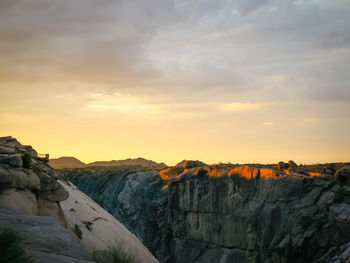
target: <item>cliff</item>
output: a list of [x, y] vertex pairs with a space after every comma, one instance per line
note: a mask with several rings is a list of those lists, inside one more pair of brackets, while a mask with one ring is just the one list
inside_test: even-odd
[[62, 172], [67, 177], [71, 178], [79, 187], [84, 192], [95, 200], [137, 235], [140, 239], [161, 262], [275, 262], [347, 262], [350, 258], [350, 191], [349, 182], [350, 174], [349, 167], [344, 167], [335, 173], [328, 169], [324, 169], [319, 174], [299, 173], [286, 169], [277, 170], [260, 166], [202, 166], [185, 169], [180, 167], [168, 168], [160, 172], [136, 170], [136, 168], [90, 169], [78, 169]]
[[0, 233], [5, 229], [10, 228], [19, 234], [22, 239], [24, 249], [38, 262], [70, 262], [74, 263], [91, 261], [93, 257], [93, 253], [102, 255], [113, 247], [119, 249], [125, 254], [129, 256], [136, 262], [157, 263], [158, 261], [138, 239], [135, 235], [131, 233], [117, 220], [72, 184], [58, 180], [58, 175], [47, 163], [47, 159], [41, 158], [31, 146], [24, 146], [12, 137], [1, 137], [0, 142]]
[[60, 221], [62, 225], [66, 225], [62, 210], [58, 202], [68, 199], [69, 194], [57, 181], [58, 177], [53, 169], [39, 158], [37, 152], [30, 146], [24, 146], [15, 139], [11, 137], [2, 137], [0, 140], [0, 187], [1, 191], [0, 200], [0, 207], [12, 209], [26, 214], [42, 216], [49, 216], [55, 218]]

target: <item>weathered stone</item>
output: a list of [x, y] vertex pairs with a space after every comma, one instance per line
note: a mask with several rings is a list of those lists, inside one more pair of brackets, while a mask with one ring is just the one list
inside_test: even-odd
[[28, 189], [33, 190], [39, 190], [40, 188], [40, 179], [38, 177], [32, 170], [28, 170], [27, 172], [26, 170], [27, 178]]
[[92, 262], [88, 252], [70, 235], [68, 231], [64, 228], [54, 219], [50, 217], [32, 216], [26, 215], [7, 209], [0, 209], [0, 229], [10, 228], [18, 232], [22, 239], [23, 248], [31, 254], [36, 262], [73, 263], [85, 263]]
[[17, 152], [15, 148], [10, 147], [2, 145], [0, 145], [0, 153], [3, 154], [15, 154]]
[[4, 190], [0, 195], [0, 207], [8, 208], [20, 212], [27, 214], [34, 215], [38, 215], [39, 213], [37, 202], [35, 194], [30, 191], [26, 190], [21, 190], [10, 188], [11, 189]]
[[18, 167], [22, 167], [23, 165], [22, 155], [20, 154], [15, 154], [13, 155], [9, 155], [9, 163], [11, 166]]
[[60, 185], [59, 185], [57, 189], [49, 191], [40, 191], [40, 197], [41, 197], [47, 200], [55, 202], [58, 202], [66, 200], [69, 196], [68, 192]]
[[8, 170], [3, 168], [3, 167], [0, 166], [0, 186], [6, 186], [10, 187], [12, 184], [12, 178]]
[[47, 216], [52, 217], [60, 221], [62, 220], [62, 214], [61, 214], [59, 205], [57, 202], [53, 202], [39, 197], [38, 203], [39, 213], [40, 216]]
[[9, 159], [9, 155], [7, 154], [0, 154], [0, 164], [8, 163]]
[[23, 170], [17, 169], [10, 169], [9, 171], [12, 181], [12, 187], [14, 188], [18, 188], [23, 189], [27, 187], [28, 185], [28, 180], [27, 175]]
[[333, 203], [335, 197], [335, 193], [332, 191], [327, 191], [323, 193], [322, 194], [319, 199], [318, 201], [318, 205], [321, 206], [329, 205]]
[[350, 166], [346, 166], [336, 171], [335, 176], [336, 179], [342, 182], [346, 182], [346, 183], [350, 184]]
[[194, 168], [200, 166], [204, 166], [206, 165], [202, 162], [197, 160], [197, 161], [190, 160], [186, 160], [184, 163], [184, 169], [189, 169]]

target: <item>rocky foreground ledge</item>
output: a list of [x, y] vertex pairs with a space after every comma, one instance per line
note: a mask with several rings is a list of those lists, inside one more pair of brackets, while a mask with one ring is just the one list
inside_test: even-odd
[[37, 152], [30, 146], [23, 146], [15, 139], [11, 137], [1, 137], [0, 142], [0, 231], [9, 228], [21, 235], [23, 248], [34, 258], [35, 262], [42, 263], [52, 262], [59, 263], [83, 263], [92, 262], [92, 254], [97, 251], [103, 253], [116, 245], [136, 262], [157, 263], [158, 261], [136, 237], [111, 215], [92, 200], [86, 196], [76, 187], [68, 182], [59, 181], [55, 171], [45, 161], [38, 157]]

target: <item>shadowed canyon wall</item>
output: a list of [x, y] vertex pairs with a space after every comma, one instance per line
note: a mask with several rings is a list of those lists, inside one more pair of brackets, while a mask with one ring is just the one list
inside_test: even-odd
[[60, 171], [61, 175], [73, 181], [84, 192], [95, 200], [137, 235], [156, 257], [162, 262], [275, 262], [347, 262], [350, 254], [350, 189], [349, 184], [350, 172], [349, 167], [342, 168], [335, 174], [321, 174], [313, 177], [293, 172], [286, 173], [282, 171], [260, 167], [236, 166], [219, 167], [207, 166], [196, 167], [195, 166], [168, 168], [160, 172], [156, 171], [146, 171], [140, 167], [88, 168]]

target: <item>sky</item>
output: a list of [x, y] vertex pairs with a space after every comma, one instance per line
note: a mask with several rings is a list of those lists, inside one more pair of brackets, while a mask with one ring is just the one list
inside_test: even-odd
[[350, 0], [344, 0], [90, 0], [0, 0], [0, 136], [12, 135], [22, 143], [31, 145], [40, 153], [50, 153], [50, 157], [73, 156], [85, 162], [142, 157], [172, 165], [184, 159], [198, 159], [208, 163], [228, 162], [235, 163], [273, 163], [292, 159], [298, 163], [311, 163], [341, 161], [350, 161]]

